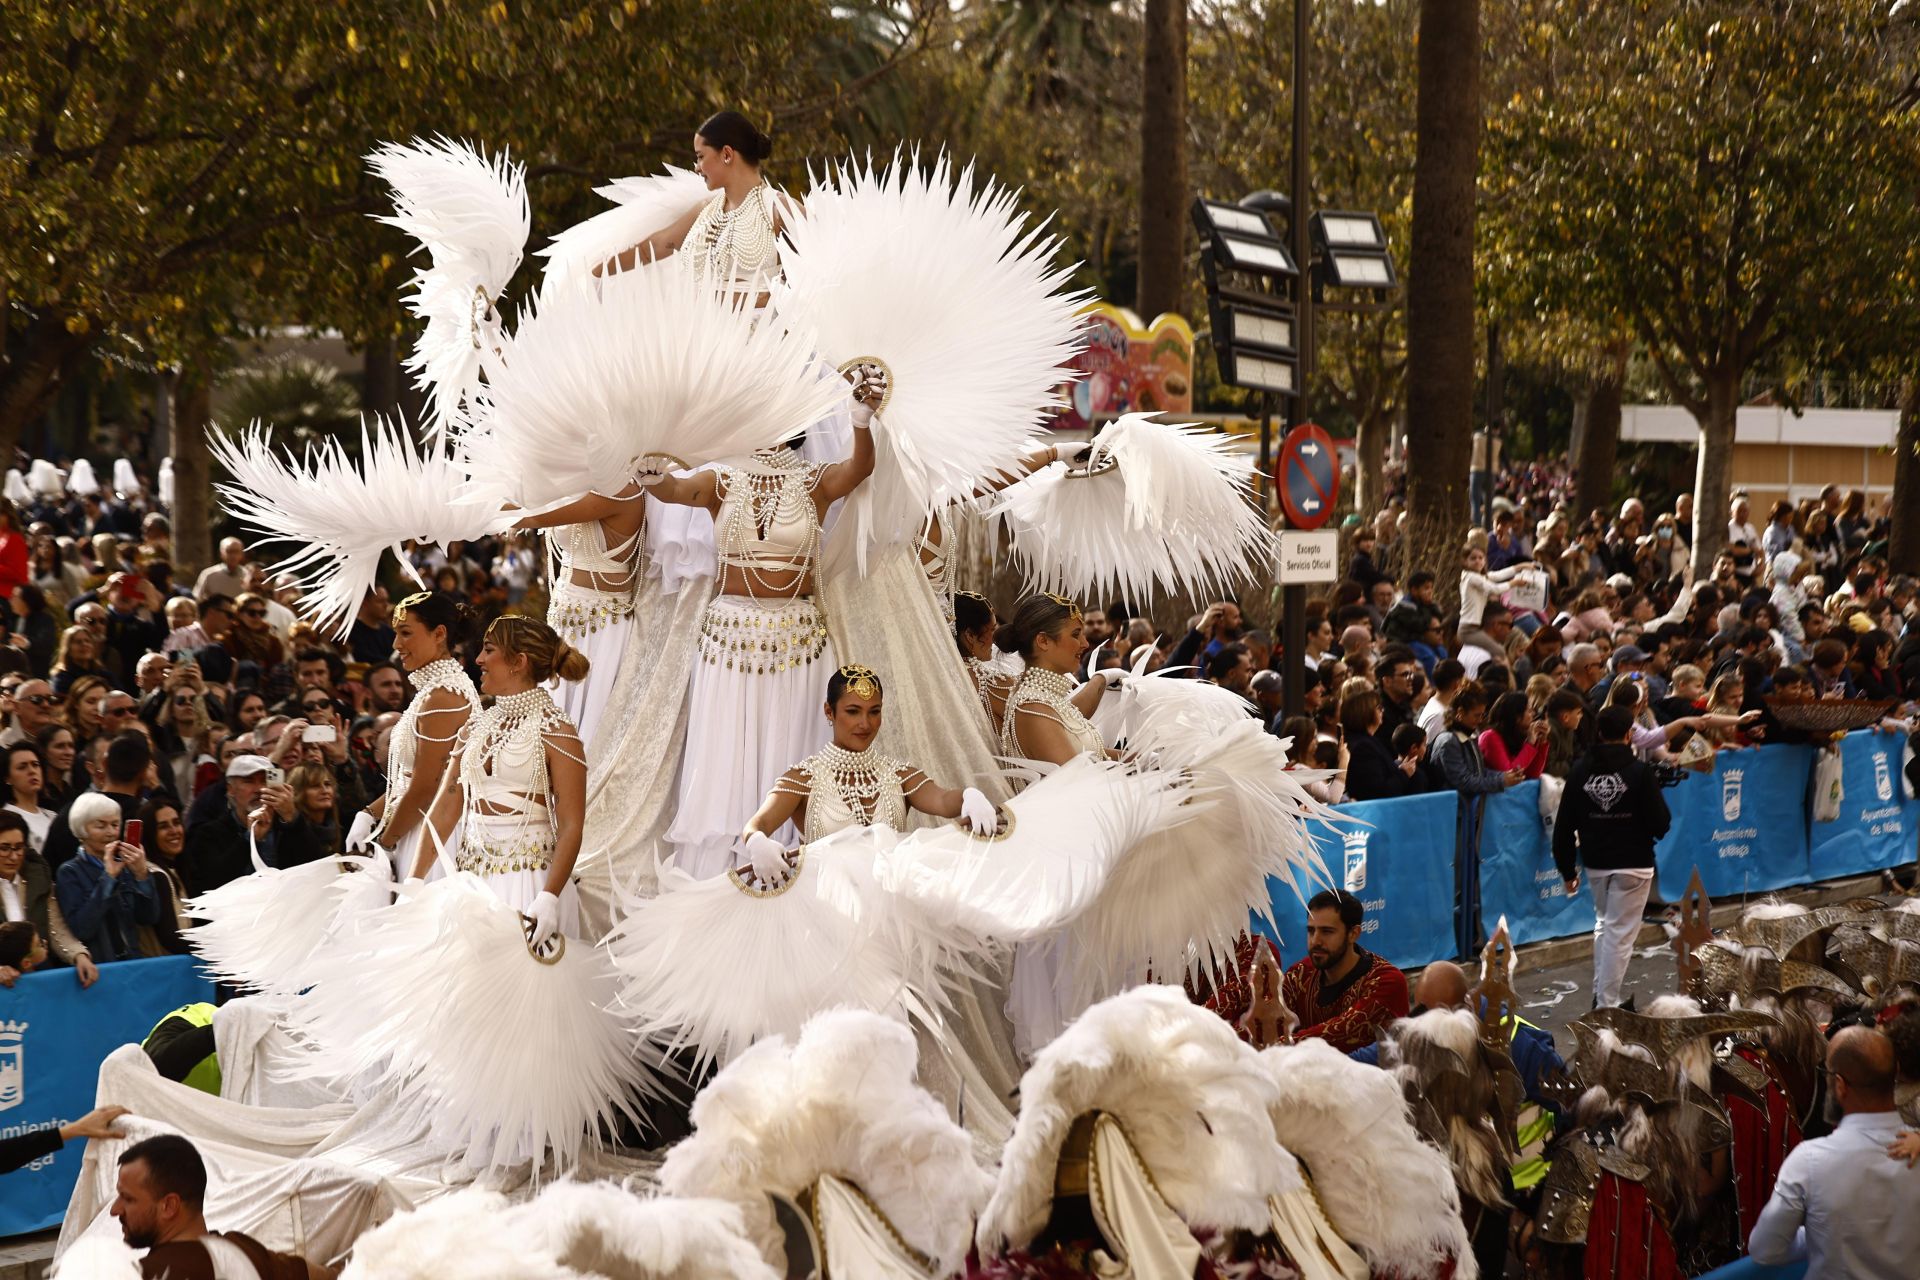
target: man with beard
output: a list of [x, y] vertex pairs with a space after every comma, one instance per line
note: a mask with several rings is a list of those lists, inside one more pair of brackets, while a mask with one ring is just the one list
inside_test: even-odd
[[365, 677], [365, 684], [370, 696], [370, 714], [377, 715], [402, 712], [408, 701], [409, 688], [403, 670], [394, 662], [388, 660], [375, 663], [368, 668]]
[[118, 1159], [117, 1194], [109, 1212], [121, 1221], [124, 1240], [131, 1248], [148, 1250], [141, 1262], [142, 1275], [150, 1280], [213, 1280], [217, 1277], [257, 1275], [262, 1280], [333, 1280], [335, 1270], [295, 1255], [274, 1253], [243, 1233], [209, 1231], [202, 1212], [208, 1175], [201, 1157], [187, 1138], [164, 1133], [131, 1145]]
[[1408, 985], [1404, 974], [1382, 958], [1358, 946], [1365, 911], [1359, 899], [1344, 890], [1324, 890], [1308, 901], [1307, 957], [1287, 969], [1282, 986], [1282, 999], [1298, 1023], [1294, 1039], [1320, 1038], [1346, 1054], [1373, 1042], [1393, 1021], [1409, 1014]]

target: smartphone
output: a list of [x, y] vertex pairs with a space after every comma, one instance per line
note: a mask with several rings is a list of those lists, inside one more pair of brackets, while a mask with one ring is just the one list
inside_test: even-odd
[[266, 773], [266, 785], [275, 786], [283, 784], [286, 776], [284, 770], [277, 766], [271, 766]]
[[302, 743], [334, 743], [337, 739], [337, 727], [330, 725], [307, 725], [303, 731], [302, 736]]
[[142, 845], [143, 829], [143, 823], [141, 819], [127, 819], [124, 824], [122, 839], [127, 844], [138, 846]]

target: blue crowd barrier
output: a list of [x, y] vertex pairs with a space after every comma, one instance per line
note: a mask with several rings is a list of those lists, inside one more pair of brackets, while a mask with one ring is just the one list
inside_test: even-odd
[[1758, 749], [1719, 752], [1709, 773], [1692, 773], [1664, 794], [1673, 818], [1668, 834], [1655, 846], [1660, 892], [1665, 901], [1678, 901], [1685, 893], [1692, 871], [1698, 867], [1705, 892], [1713, 899], [1733, 898], [1809, 882], [1807, 801], [1814, 748], [1799, 746], [1772, 746]]
[[1530, 781], [1485, 798], [1478, 851], [1481, 921], [1489, 927], [1503, 915], [1507, 920], [1510, 936], [1516, 945], [1592, 932], [1596, 920], [1590, 895], [1583, 890], [1569, 898], [1553, 859], [1549, 834], [1539, 814], [1540, 782]]
[[[1339, 812], [1353, 821], [1313, 824], [1314, 838], [1330, 875], [1366, 904], [1363, 945], [1403, 969], [1455, 955], [1455, 861], [1453, 845], [1458, 824], [1459, 796], [1451, 791], [1403, 798], [1340, 805]], [[1268, 881], [1268, 893], [1280, 936], [1273, 939], [1286, 964], [1305, 956], [1305, 906], [1300, 896], [1277, 879]], [[1302, 884], [1307, 898], [1324, 885]], [[1263, 921], [1257, 927], [1272, 937]]]
[[[124, 1044], [141, 1041], [165, 1014], [185, 1004], [213, 999], [212, 985], [191, 956], [175, 956], [105, 964], [94, 986], [81, 990], [71, 968], [23, 975], [11, 990], [0, 988], [0, 1137], [59, 1127], [94, 1108], [99, 1063]], [[79, 1172], [85, 1144], [84, 1139], [16, 1171], [0, 1175], [0, 1238], [42, 1230], [61, 1223]]]
[[1744, 1257], [1702, 1275], [1698, 1280], [1804, 1280], [1809, 1264], [1804, 1260], [1776, 1266], [1758, 1263], [1750, 1257]]
[[1904, 739], [1899, 735], [1866, 730], [1850, 734], [1841, 742], [1842, 792], [1839, 815], [1834, 821], [1809, 821], [1809, 878], [1821, 880], [1876, 871], [1914, 862], [1916, 832], [1920, 832], [1920, 800], [1907, 799], [1902, 774]]

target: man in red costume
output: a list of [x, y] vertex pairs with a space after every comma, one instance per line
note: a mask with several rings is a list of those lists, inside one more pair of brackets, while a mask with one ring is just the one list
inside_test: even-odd
[[1388, 1025], [1409, 1013], [1408, 983], [1402, 971], [1358, 945], [1365, 911], [1360, 900], [1342, 890], [1322, 891], [1310, 900], [1307, 929], [1308, 956], [1286, 970], [1281, 998], [1298, 1022], [1295, 1039], [1322, 1038], [1345, 1054], [1372, 1043]]

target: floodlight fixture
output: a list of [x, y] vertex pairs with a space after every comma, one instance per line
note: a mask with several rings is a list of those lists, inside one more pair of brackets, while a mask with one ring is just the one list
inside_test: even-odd
[[1397, 286], [1397, 277], [1383, 228], [1377, 216], [1369, 212], [1323, 210], [1313, 214], [1310, 220], [1310, 235], [1316, 251], [1316, 280], [1329, 286], [1384, 292]]

